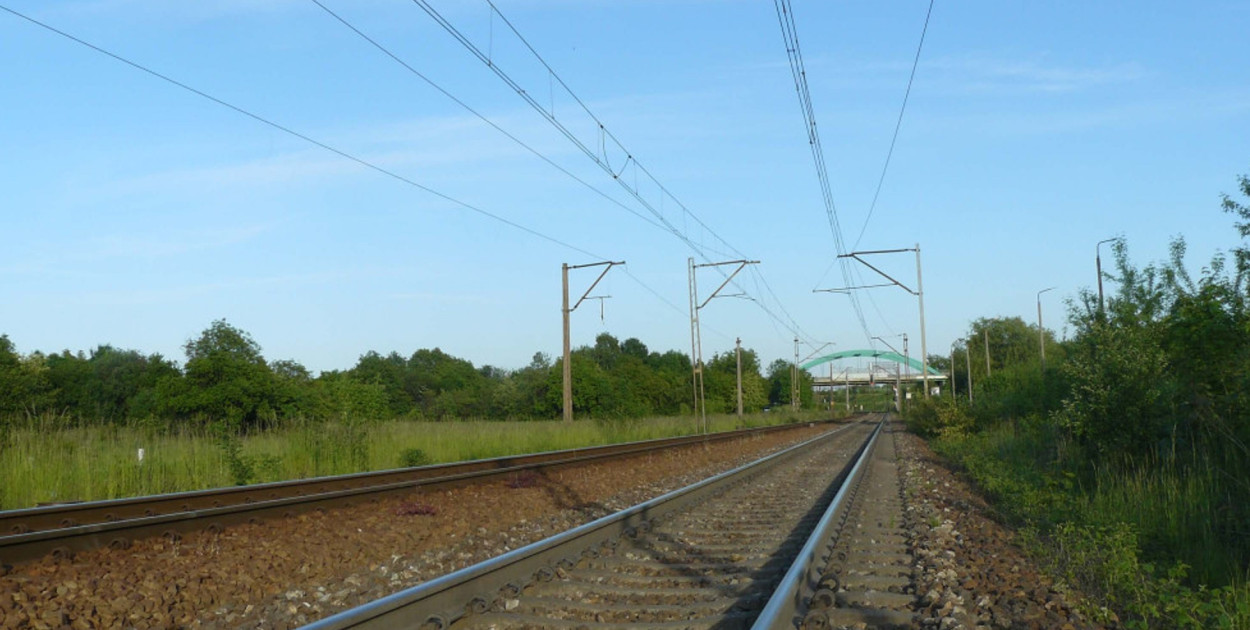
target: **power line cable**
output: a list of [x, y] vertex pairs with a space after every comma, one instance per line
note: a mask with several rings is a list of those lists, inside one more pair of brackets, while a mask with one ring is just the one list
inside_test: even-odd
[[[392, 51], [370, 36], [319, 0], [310, 0], [329, 15], [384, 54], [455, 103], [546, 163], [624, 210], [653, 226], [665, 230], [663, 226], [617, 200], [590, 183], [572, 173], [503, 128], [454, 95], [408, 63]], [[628, 274], [635, 282], [678, 313], [687, 314], [651, 287], [632, 274]], [[703, 249], [725, 256], [730, 255], [705, 245]], [[718, 331], [711, 330], [717, 334], [724, 335]]]
[[[800, 46], [794, 14], [789, 0], [774, 0], [775, 7], [785, 46], [795, 88], [808, 136], [809, 145], [816, 171], [822, 199], [843, 280], [849, 288], [852, 284], [853, 275], [850, 264], [843, 256], [847, 253], [827, 171], [822, 142], [820, 138]], [[853, 291], [849, 295], [855, 313], [865, 337], [872, 338], [859, 298]]]
[[367, 34], [319, 0], [310, 0], [333, 18], [431, 87], [512, 141], [549, 165], [620, 208], [658, 229], [665, 229], [663, 226], [634, 209], [627, 206], [592, 184], [572, 173], [497, 124], [415, 68], [392, 51]]
[[152, 76], [245, 116], [274, 129], [278, 130], [351, 161], [463, 208], [575, 252], [600, 260], [609, 259], [486, 210], [455, 198], [352, 154], [214, 96], [164, 74], [98, 46], [1, 4], [0, 9], [12, 15]]
[[[549, 75], [581, 108], [597, 126], [599, 151], [593, 150], [562, 123], [551, 110], [547, 109], [494, 61], [489, 50], [485, 52], [425, 0], [412, 0], [416, 5], [489, 69], [537, 112], [650, 212], [676, 237], [705, 261], [711, 262], [705, 251], [711, 249], [696, 243], [683, 231], [678, 229], [643, 196], [637, 185], [631, 186], [622, 175], [631, 164], [635, 170], [635, 179], [639, 172], [656, 185], [659, 190], [681, 208], [683, 215], [695, 221], [703, 230], [740, 257], [747, 257], [713, 230], [674, 195], [641, 163], [572, 90], [510, 21], [498, 9], [491, 0], [486, 0], [492, 12], [492, 18], [497, 15], [547, 71]], [[626, 156], [620, 168], [613, 168], [608, 157], [607, 146], [609, 141]], [[786, 322], [760, 302], [755, 301], [763, 310], [797, 335], [803, 332], [791, 323]], [[734, 287], [742, 288], [735, 280]]]
[[[364, 159], [210, 94], [181, 81], [129, 59], [4, 5], [0, 5], [0, 9], [14, 16], [133, 68], [247, 117], [255, 121], [302, 140], [379, 173], [387, 176], [468, 210], [596, 260], [610, 260], [605, 257], [574, 245], [450, 196]], [[681, 314], [686, 313], [653, 288], [626, 269], [627, 276], [670, 308]], [[726, 338], [731, 338], [721, 331], [709, 327], [708, 331]], [[496, 127], [502, 132], [511, 137], [507, 132]], [[456, 100], [454, 96], [447, 94], [451, 99]], [[598, 192], [594, 187], [586, 184]]]
[[873, 215], [892, 156], [899, 133], [913, 83], [935, 0], [930, 0], [928, 8], [904, 96], [893, 133], [889, 148], [869, 211], [853, 247], [857, 248]]

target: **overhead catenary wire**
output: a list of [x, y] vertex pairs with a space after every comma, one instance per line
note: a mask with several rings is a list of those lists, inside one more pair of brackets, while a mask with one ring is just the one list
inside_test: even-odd
[[[794, 83], [804, 123], [821, 193], [821, 197], [843, 280], [847, 286], [851, 286], [853, 277], [850, 264], [844, 256], [847, 252], [829, 178], [802, 55], [794, 15], [789, 0], [774, 0], [775, 8], [781, 30]], [[870, 342], [872, 337], [858, 295], [849, 291], [851, 303], [864, 335]]]
[[309, 0], [325, 12], [378, 50], [437, 91], [533, 155], [611, 203], [658, 229], [666, 229], [661, 224], [623, 203], [560, 165], [496, 123], [428, 77], [378, 41], [361, 30], [341, 15], [328, 7], [320, 0]]
[[[256, 121], [344, 158], [470, 211], [476, 213], [595, 260], [606, 261], [607, 257], [600, 255], [453, 197], [305, 134], [217, 97], [176, 79], [82, 39], [76, 36], [4, 5], [0, 5], [0, 9], [12, 15], [140, 71]], [[685, 314], [682, 310], [656, 290], [627, 269], [626, 273], [632, 280], [667, 306], [679, 313]], [[709, 329], [714, 333], [728, 339], [730, 336], [718, 330]], [[590, 187], [606, 197], [601, 191], [587, 183]], [[504, 129], [498, 129], [503, 133], [510, 136]], [[455, 99], [453, 95], [447, 94], [450, 98]]]
[[255, 121], [299, 139], [381, 174], [430, 194], [462, 208], [506, 225], [574, 252], [588, 256], [596, 260], [609, 260], [607, 258], [489, 211], [436, 190], [400, 174], [279, 123], [210, 94], [181, 81], [117, 54], [4, 5], [0, 5], [0, 9], [12, 15], [156, 78], [236, 112]]
[[852, 249], [857, 248], [862, 239], [877, 204], [896, 144], [918, 66], [935, 0], [930, 0], [927, 12], [904, 95], [888, 150], [869, 210]]
[[[429, 3], [425, 0], [412, 0], [416, 5], [509, 87], [533, 109], [654, 216], [677, 238], [706, 262], [711, 262], [706, 252], [713, 250], [704, 244], [696, 243], [684, 230], [680, 230], [649, 201], [643, 196], [638, 185], [631, 185], [622, 174], [631, 166], [635, 169], [635, 178], [640, 172], [661, 191], [661, 200], [668, 198], [681, 209], [683, 219], [688, 218], [736, 255], [743, 258], [747, 257], [709, 226], [666, 188], [608, 128], [605, 124], [542, 57], [508, 18], [501, 13], [491, 0], [485, 0], [491, 9], [491, 19], [497, 16], [548, 72], [548, 76], [566, 92], [595, 124], [597, 131], [597, 146], [593, 149], [563, 124], [559, 118], [493, 60], [489, 51], [485, 52]], [[753, 300], [768, 316], [774, 318], [795, 335], [810, 338], [792, 319], [785, 321], [760, 300]], [[607, 149], [609, 142], [625, 156], [619, 167], [612, 165]], [[741, 286], [735, 281], [733, 285], [741, 290]]]
[[[509, 132], [422, 73], [385, 46], [330, 8], [320, 0], [310, 0], [316, 5], [344, 26], [401, 66], [455, 103], [546, 163], [619, 207], [659, 229], [665, 229], [665, 227], [617, 200], [590, 183], [572, 173]], [[675, 312], [685, 315], [687, 314], [657, 291], [626, 270], [629, 277]], [[779, 302], [777, 302], [795, 329], [804, 336], [808, 336], [794, 320]], [[729, 255], [705, 244], [700, 244], [705, 250], [724, 256]], [[733, 338], [722, 332], [709, 328], [709, 331], [727, 338]], [[558, 79], [552, 69], [544, 63], [554, 79]], [[762, 309], [772, 315], [765, 305], [759, 304]], [[568, 90], [567, 85], [560, 79], [561, 86]], [[509, 22], [508, 27], [515, 29]]]
[[[619, 174], [610, 164], [567, 127], [556, 117], [538, 102], [536, 98], [493, 61], [489, 52], [485, 52], [425, 0], [413, 0], [415, 4], [423, 10], [441, 27], [503, 81], [519, 96], [562, 134], [566, 138], [632, 195], [668, 230], [693, 248], [697, 249], [693, 242], [650, 204], [645, 201]], [[597, 125], [601, 136], [606, 135], [606, 127], [591, 112], [590, 115]], [[632, 156], [626, 152], [627, 158], [622, 170], [630, 161], [634, 161]], [[564, 82], [557, 77], [557, 81], [563, 86]], [[492, 15], [498, 11], [492, 6]]]

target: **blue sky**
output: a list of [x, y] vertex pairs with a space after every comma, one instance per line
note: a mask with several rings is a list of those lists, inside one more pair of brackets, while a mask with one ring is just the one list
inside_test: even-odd
[[[590, 343], [599, 332], [643, 339], [652, 349], [690, 351], [686, 258], [697, 255], [680, 238], [627, 212], [652, 215], [411, 1], [322, 2], [482, 115], [595, 188], [598, 193], [548, 165], [404, 69], [307, 0], [201, 2], [3, 0], [1, 4], [431, 189], [595, 255], [573, 251], [390, 178], [1, 12], [0, 153], [4, 247], [0, 249], [0, 327], [24, 352], [90, 349], [101, 342], [181, 358], [181, 344], [220, 317], [252, 333], [270, 359], [293, 358], [315, 371], [348, 368], [367, 350], [410, 352], [436, 346], [477, 363], [520, 368], [537, 350], [557, 355], [560, 347], [560, 264], [626, 259], [595, 291], [613, 298], [585, 304], [573, 316], [574, 344]], [[1194, 267], [1239, 241], [1218, 201], [1250, 167], [1250, 69], [1245, 42], [1250, 3], [943, 2], [937, 1], [889, 174], [858, 249], [922, 247], [929, 353], [942, 355], [977, 316], [1018, 316], [1034, 322], [1036, 291], [1056, 285], [1044, 298], [1047, 326], [1063, 332], [1063, 299], [1094, 285], [1094, 244], [1123, 235], [1139, 263], [1164, 258], [1169, 239], [1185, 235]], [[680, 234], [714, 260], [736, 251], [763, 262], [738, 284], [777, 318], [747, 299], [716, 299], [702, 313], [705, 356], [731, 348], [736, 335], [769, 360], [793, 355], [793, 320], [807, 340], [849, 349], [869, 345], [846, 297], [811, 290], [840, 284], [830, 235], [772, 2], [728, 0], [496, 0], [496, 5], [633, 156], [605, 155]], [[884, 3], [793, 0], [798, 29], [839, 219], [850, 248], [867, 217], [928, 5], [918, 1]], [[430, 1], [433, 6], [594, 151], [600, 140], [594, 126], [482, 0]], [[920, 349], [915, 298], [893, 288], [862, 297], [870, 335], [910, 335], [913, 355]], [[878, 259], [896, 277], [914, 283], [914, 257]], [[669, 199], [637, 172], [637, 162], [673, 195]], [[594, 279], [586, 270], [573, 274], [575, 292]], [[705, 292], [721, 279], [707, 270], [698, 279]]]

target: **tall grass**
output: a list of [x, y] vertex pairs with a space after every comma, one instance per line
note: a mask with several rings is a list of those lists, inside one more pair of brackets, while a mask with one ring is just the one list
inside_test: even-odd
[[1017, 427], [1001, 424], [975, 434], [946, 433], [932, 442], [936, 450], [961, 464], [1008, 519], [1042, 534], [1032, 545], [1041, 562], [1062, 578], [1101, 596], [1127, 614], [1131, 628], [1250, 628], [1250, 537], [1246, 511], [1250, 508], [1250, 464], [1231, 451], [1206, 457], [1172, 453], [1137, 461], [1091, 464], [1064, 446], [1062, 435], [1051, 424], [1026, 422]]
[[1144, 555], [1151, 558], [1175, 558], [1190, 566], [1193, 581], [1206, 584], [1227, 584], [1245, 580], [1250, 556], [1250, 527], [1246, 523], [1246, 503], [1250, 498], [1245, 485], [1250, 471], [1244, 461], [1223, 461], [1218, 457], [1210, 458], [1166, 456], [1115, 466], [1099, 466], [1092, 491], [1081, 497], [1081, 509], [1092, 521], [1100, 523], [1123, 522], [1131, 524], [1139, 534]]
[[[501, 422], [493, 421], [434, 422], [388, 421], [360, 426], [308, 421], [239, 438], [241, 458], [246, 459], [247, 479], [238, 479], [218, 438], [207, 428], [162, 430], [141, 426], [109, 427], [69, 427], [46, 421], [8, 429], [0, 442], [0, 509], [26, 508], [43, 503], [105, 499], [221, 487], [243, 482], [265, 482], [399, 467], [414, 462], [440, 463], [692, 434], [698, 429], [692, 417], [609, 421], [579, 421], [569, 424], [558, 421]], [[763, 426], [820, 418], [815, 412], [798, 415], [777, 412], [747, 416], [742, 424], [732, 415], [708, 418], [713, 432], [747, 426]]]

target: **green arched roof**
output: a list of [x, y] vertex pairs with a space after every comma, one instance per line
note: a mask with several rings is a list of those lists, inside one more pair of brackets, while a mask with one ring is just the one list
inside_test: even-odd
[[[837, 352], [807, 361], [801, 367], [806, 370], [819, 365], [840, 359], [855, 357], [864, 357], [884, 359], [901, 364], [909, 365], [918, 372], [922, 371], [923, 365], [918, 359], [906, 357], [891, 351], [880, 351], [868, 349], [861, 350], [849, 350]], [[931, 375], [943, 375], [943, 373], [930, 366], [928, 370]]]

